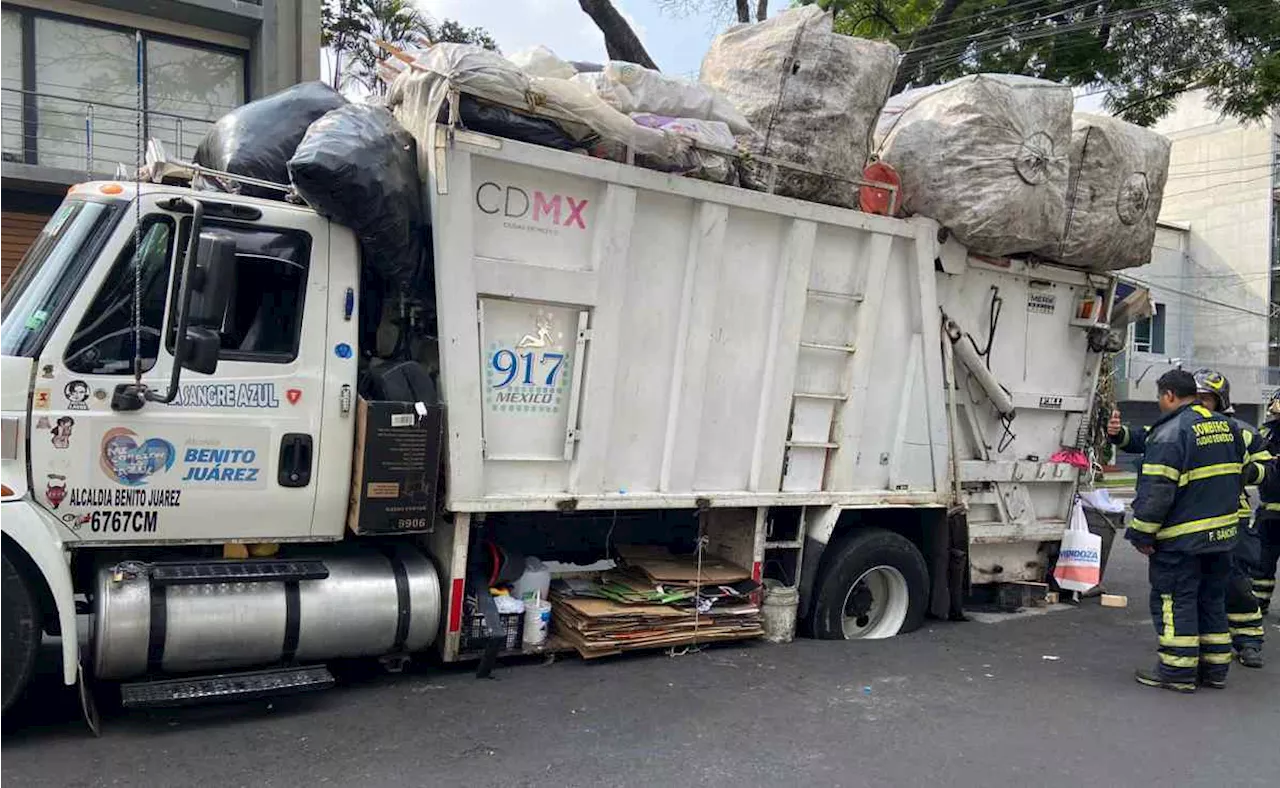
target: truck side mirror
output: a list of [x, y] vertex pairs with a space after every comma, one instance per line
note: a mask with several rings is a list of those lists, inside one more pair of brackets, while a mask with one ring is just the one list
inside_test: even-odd
[[235, 288], [236, 267], [235, 242], [227, 235], [214, 232], [200, 232], [192, 274], [191, 298], [188, 308], [188, 325], [195, 328], [211, 329], [215, 336], [222, 327], [229, 300]]
[[221, 346], [221, 339], [218, 330], [199, 326], [192, 326], [187, 329], [186, 336], [186, 341], [180, 361], [182, 367], [204, 374], [213, 374], [217, 368]]

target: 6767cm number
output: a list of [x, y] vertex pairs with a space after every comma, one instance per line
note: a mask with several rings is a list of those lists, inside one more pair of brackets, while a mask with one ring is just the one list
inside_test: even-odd
[[97, 533], [155, 533], [158, 529], [158, 512], [152, 511], [94, 511], [89, 516], [88, 521], [91, 531]]

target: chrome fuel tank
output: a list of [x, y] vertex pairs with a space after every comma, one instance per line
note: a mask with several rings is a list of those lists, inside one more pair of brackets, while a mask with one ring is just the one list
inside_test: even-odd
[[440, 625], [441, 597], [437, 571], [428, 557], [414, 548], [400, 547], [386, 554], [370, 548], [308, 553], [307, 558], [322, 561], [328, 577], [288, 581], [216, 582], [167, 586], [153, 581], [147, 564], [132, 562], [104, 566], [98, 571], [94, 603], [95, 675], [102, 679], [123, 679], [147, 673], [209, 672], [282, 662], [316, 662], [334, 658], [370, 656], [423, 650], [433, 643]]

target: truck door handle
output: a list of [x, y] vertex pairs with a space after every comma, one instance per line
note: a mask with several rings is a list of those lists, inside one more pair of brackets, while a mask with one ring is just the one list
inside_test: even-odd
[[278, 483], [281, 487], [298, 488], [306, 487], [310, 483], [313, 444], [311, 435], [302, 433], [287, 433], [281, 438]]

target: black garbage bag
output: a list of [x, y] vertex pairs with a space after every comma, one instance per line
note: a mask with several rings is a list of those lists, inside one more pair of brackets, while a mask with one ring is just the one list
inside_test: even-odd
[[[576, 140], [568, 134], [554, 120], [524, 114], [508, 108], [476, 100], [469, 95], [462, 95], [459, 100], [459, 119], [463, 127], [473, 131], [563, 150], [586, 147], [583, 141]], [[440, 121], [447, 121], [448, 106], [442, 108]]]
[[[324, 83], [316, 81], [300, 84], [244, 105], [222, 116], [201, 142], [195, 154], [195, 163], [209, 168], [283, 184], [288, 184], [287, 163], [310, 125], [327, 113], [348, 103], [341, 95]], [[193, 184], [198, 188], [217, 191], [229, 191], [250, 196], [283, 199], [284, 194], [278, 191], [202, 177]]]
[[288, 163], [288, 173], [299, 194], [323, 216], [353, 229], [359, 237], [364, 264], [373, 267], [390, 285], [412, 285], [422, 255], [424, 226], [414, 140], [385, 107], [348, 104], [313, 122]]

